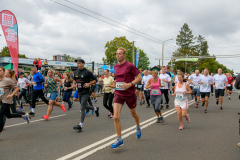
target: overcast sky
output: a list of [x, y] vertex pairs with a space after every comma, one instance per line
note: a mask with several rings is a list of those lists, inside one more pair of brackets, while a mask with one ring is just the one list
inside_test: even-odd
[[[162, 41], [173, 38], [173, 40], [166, 42], [164, 54], [167, 57], [171, 57], [176, 48], [176, 37], [184, 23], [187, 23], [195, 36], [201, 35], [205, 37], [209, 45], [209, 53], [212, 55], [223, 55], [240, 54], [240, 2], [236, 0], [222, 1], [224, 0], [200, 0], [167, 0], [163, 1], [157, 0], [123, 0], [119, 1], [113, 0], [68, 0], [107, 17]], [[136, 41], [136, 46], [144, 50], [150, 59], [151, 66], [158, 65], [158, 61], [154, 58], [161, 58], [162, 54], [162, 45], [140, 36], [100, 21], [88, 16], [57, 4], [49, 0], [0, 0], [0, 10], [9, 10], [13, 12], [17, 18], [19, 30], [19, 52], [30, 58], [38, 57], [52, 59], [52, 55], [57, 54], [68, 54], [72, 56], [81, 57], [90, 63], [90, 59], [98, 63], [102, 63], [102, 59], [105, 55], [105, 51], [104, 47], [107, 41], [114, 39], [114, 37], [126, 36], [129, 41]], [[239, 58], [219, 58], [216, 60], [237, 72], [240, 72]], [[123, 28], [127, 28], [76, 6], [64, 0], [55, 0], [58, 2]], [[7, 45], [1, 29], [0, 28], [0, 49]], [[166, 59], [164, 65], [168, 64]], [[139, 34], [143, 36], [147, 35]]]

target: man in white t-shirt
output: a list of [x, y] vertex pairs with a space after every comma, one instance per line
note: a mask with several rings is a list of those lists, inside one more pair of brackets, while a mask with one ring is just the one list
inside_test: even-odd
[[210, 96], [211, 89], [211, 85], [213, 85], [213, 81], [214, 82], [212, 77], [209, 75], [209, 71], [206, 67], [206, 69], [204, 69], [204, 75], [200, 76], [198, 80], [198, 82], [200, 85], [200, 90], [202, 102], [203, 103], [202, 106], [206, 105], [205, 106], [205, 113], [207, 113], [208, 101], [208, 100]]
[[177, 71], [177, 75], [175, 75], [175, 84], [179, 82], [178, 79], [178, 75], [182, 72], [181, 69], [178, 69]]
[[195, 96], [196, 108], [198, 108], [198, 106], [200, 99], [200, 84], [198, 84], [198, 80], [201, 75], [200, 73], [199, 75], [199, 70], [195, 70], [195, 74], [193, 74], [187, 79], [189, 79], [189, 83], [193, 85], [193, 95]]
[[[164, 67], [162, 67], [161, 73], [159, 77], [159, 78], [161, 81], [161, 85], [165, 85], [165, 87], [162, 87], [160, 88], [162, 95], [163, 93], [166, 101], [166, 107], [168, 110], [169, 106], [169, 101], [168, 92], [168, 88], [171, 83], [171, 77], [167, 74], [166, 73], [166, 68]], [[162, 97], [161, 102], [161, 109], [163, 108], [162, 101], [163, 103]]]
[[147, 102], [147, 104], [148, 104], [146, 108], [150, 108], [150, 101], [149, 103], [150, 97], [150, 89], [146, 89], [146, 87], [148, 80], [152, 78], [152, 77], [153, 76], [148, 74], [148, 70], [144, 70], [144, 75], [142, 79], [142, 83], [144, 84], [144, 92], [145, 98]]
[[214, 75], [214, 83], [213, 87], [215, 88], [215, 96], [217, 101], [216, 102], [217, 106], [218, 105], [220, 100], [220, 110], [223, 110], [222, 103], [223, 103], [223, 99], [222, 97], [224, 96], [224, 92], [228, 83], [227, 77], [226, 76], [222, 74], [222, 70], [220, 67], [218, 70], [218, 74]]

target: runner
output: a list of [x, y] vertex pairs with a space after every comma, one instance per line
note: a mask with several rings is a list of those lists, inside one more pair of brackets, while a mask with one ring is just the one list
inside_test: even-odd
[[32, 105], [30, 101], [29, 102], [27, 95], [26, 97], [27, 91], [27, 87], [32, 83], [26, 78], [24, 78], [24, 73], [22, 72], [20, 73], [19, 74], [19, 78], [17, 84], [19, 86], [20, 90], [19, 100], [21, 101], [20, 103], [20, 107], [18, 108], [19, 110], [23, 109], [22, 103], [23, 103], [21, 99], [22, 99], [23, 96], [25, 101], [25, 102], [29, 103], [31, 108]]
[[200, 76], [198, 80], [198, 82], [200, 85], [200, 90], [202, 102], [203, 105], [202, 106], [206, 105], [205, 106], [204, 112], [207, 113], [208, 102], [209, 96], [210, 98], [211, 87], [213, 84], [213, 78], [209, 75], [209, 71], [206, 67], [204, 70], [204, 75]]
[[198, 84], [198, 80], [201, 75], [200, 73], [199, 75], [199, 70], [195, 70], [195, 74], [191, 75], [188, 79], [189, 79], [189, 84], [190, 82], [193, 86], [193, 95], [195, 96], [196, 108], [198, 108], [198, 106], [200, 99], [200, 84]]
[[[211, 85], [211, 94], [213, 97], [213, 85]], [[215, 76], [213, 74], [213, 73], [211, 73], [211, 77]]]
[[229, 101], [231, 99], [230, 96], [231, 93], [232, 95], [232, 91], [233, 87], [232, 88], [234, 80], [234, 79], [231, 75], [230, 73], [225, 74], [227, 75], [228, 83], [226, 89], [227, 87], [227, 93], [229, 97]]
[[[168, 87], [171, 83], [171, 79], [169, 75], [167, 74], [166, 73], [166, 69], [163, 65], [161, 72], [162, 70], [162, 75], [161, 73], [159, 77], [161, 81], [161, 86], [165, 86], [163, 87], [161, 87], [161, 93], [164, 94], [165, 99], [166, 103], [166, 109], [170, 108], [169, 107], [169, 100], [168, 91]], [[163, 104], [162, 106], [163, 102], [163, 97], [161, 97], [161, 109], [163, 109]]]
[[185, 74], [181, 73], [178, 75], [178, 79], [179, 83], [176, 83], [175, 86], [175, 93], [171, 95], [176, 97], [174, 102], [177, 113], [178, 119], [180, 123], [179, 130], [182, 130], [184, 127], [182, 119], [182, 116], [186, 118], [187, 123], [191, 122], [190, 121], [190, 118], [188, 114], [187, 115], [188, 103], [187, 94], [191, 94], [192, 92], [192, 91], [189, 86], [187, 82], [187, 79], [184, 79], [184, 75]]
[[36, 67], [34, 65], [31, 70], [33, 73], [33, 78], [34, 82], [32, 82], [33, 87], [32, 100], [32, 108], [30, 113], [28, 113], [32, 116], [36, 115], [35, 114], [35, 112], [36, 98], [38, 97], [48, 105], [49, 103], [49, 102], [44, 96], [43, 90], [44, 88], [42, 84], [45, 81], [41, 73], [38, 72]]
[[[189, 85], [191, 89], [192, 91], [193, 89], [193, 87], [194, 85], [190, 83], [189, 79], [187, 83], [189, 84]], [[191, 75], [189, 76], [187, 77], [189, 77], [194, 74], [194, 71], [191, 71]], [[191, 93], [191, 97], [193, 101], [193, 93]]]
[[[13, 80], [10, 79], [5, 77], [5, 69], [4, 67], [0, 67], [0, 99], [1, 103], [0, 116], [0, 136], [3, 129], [5, 122], [4, 118], [5, 116], [8, 118], [22, 118], [28, 122], [29, 124], [29, 119], [30, 117], [28, 113], [27, 113], [24, 115], [22, 115], [18, 113], [13, 113], [11, 114], [10, 110], [10, 106], [13, 102], [13, 101], [12, 97], [19, 91], [19, 87], [15, 84]], [[14, 88], [15, 88], [13, 92], [12, 89]]]
[[72, 107], [72, 102], [70, 100], [72, 94], [73, 88], [73, 81], [69, 73], [67, 72], [66, 71], [63, 75], [64, 81], [64, 88], [61, 89], [64, 91], [63, 96], [62, 106], [66, 107], [65, 106], [64, 103], [67, 102], [68, 104], [68, 109], [69, 111]]
[[172, 74], [171, 74], [172, 88], [172, 93], [174, 93], [174, 90], [175, 86], [174, 88], [175, 84], [175, 80], [174, 82], [176, 72], [174, 70]]
[[[91, 85], [91, 90], [92, 94], [91, 94], [94, 100], [94, 104], [95, 103], [98, 101], [96, 95], [95, 91], [96, 93], [96, 89], [97, 85], [96, 87], [97, 83], [95, 83], [96, 84]], [[96, 82], [97, 82], [97, 78], [95, 74], [94, 76], [94, 72], [92, 69], [91, 71], [96, 80]]]
[[217, 106], [219, 103], [220, 100], [220, 110], [223, 110], [222, 104], [223, 102], [224, 90], [225, 90], [228, 83], [228, 80], [226, 76], [222, 74], [222, 70], [220, 67], [218, 70], [218, 74], [214, 75], [214, 86], [213, 86], [215, 89], [215, 96], [217, 101], [216, 102]]
[[153, 106], [155, 112], [157, 116], [157, 120], [156, 123], [164, 123], [164, 119], [161, 112], [160, 106], [162, 99], [161, 90], [160, 92], [160, 87], [164, 87], [164, 85], [162, 85], [161, 80], [162, 79], [158, 78], [158, 72], [157, 70], [153, 70], [152, 73], [153, 78], [149, 79], [147, 84], [146, 89], [147, 89], [151, 88], [150, 95], [151, 103]]
[[[78, 91], [79, 101], [81, 105], [81, 119], [79, 125], [74, 126], [73, 129], [74, 129], [80, 132], [82, 131], [83, 124], [85, 117], [85, 109], [90, 109], [95, 111], [97, 118], [99, 115], [99, 109], [98, 107], [88, 106], [87, 103], [91, 93], [90, 86], [96, 84], [96, 78], [93, 74], [93, 73], [84, 68], [85, 62], [83, 59], [79, 59], [74, 61], [77, 62], [78, 69], [74, 72], [74, 76], [73, 85], [75, 87], [77, 86]], [[92, 81], [89, 80], [91, 79]]]
[[113, 144], [112, 143], [111, 148], [115, 149], [119, 146], [123, 145], [123, 141], [121, 135], [121, 129], [120, 114], [124, 103], [125, 101], [130, 110], [131, 114], [134, 118], [136, 125], [136, 134], [137, 138], [141, 138], [141, 130], [139, 122], [139, 116], [137, 113], [136, 109], [137, 101], [134, 90], [135, 90], [135, 84], [138, 84], [142, 79], [141, 75], [139, 73], [138, 69], [131, 63], [125, 60], [126, 56], [126, 51], [124, 48], [120, 47], [117, 51], [116, 55], [118, 63], [114, 66], [115, 72], [116, 83], [116, 87], [114, 105], [114, 124], [116, 132], [118, 137], [117, 141]]
[[[175, 75], [175, 81], [174, 79], [175, 84], [179, 82], [178, 79], [178, 75], [179, 75], [182, 73], [181, 69], [177, 69], [177, 75]], [[174, 86], [174, 88], [175, 88], [175, 87]]]
[[[138, 98], [140, 94], [140, 105], [145, 104], [145, 101], [143, 93], [143, 86], [142, 82], [139, 82], [136, 86], [135, 84], [135, 89], [136, 95]], [[139, 70], [141, 77], [143, 77], [143, 73], [142, 75], [143, 70], [141, 69], [139, 69]]]
[[147, 107], [145, 108], [150, 108], [150, 101], [149, 103], [150, 97], [150, 89], [146, 89], [147, 84], [149, 79], [153, 78], [152, 77], [152, 75], [148, 75], [148, 70], [144, 70], [144, 75], [142, 79], [142, 83], [144, 84], [144, 93], [147, 103]]
[[108, 69], [105, 69], [104, 74], [105, 74], [104, 81], [104, 85], [103, 92], [104, 90], [103, 103], [104, 107], [109, 111], [108, 117], [111, 119], [113, 118], [114, 112], [112, 104], [114, 96], [114, 94], [112, 92], [113, 88], [117, 87], [115, 85], [115, 81], [112, 76], [111, 77]]

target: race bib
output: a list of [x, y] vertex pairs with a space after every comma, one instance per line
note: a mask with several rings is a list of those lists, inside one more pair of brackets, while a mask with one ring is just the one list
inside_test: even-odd
[[77, 88], [82, 88], [82, 84], [81, 83], [77, 83]]
[[113, 93], [115, 89], [111, 89], [111, 93]]
[[138, 85], [138, 88], [142, 88], [142, 85]]
[[161, 85], [166, 85], [166, 82], [162, 81], [161, 80]]
[[159, 93], [159, 89], [152, 89], [152, 94], [154, 95], [158, 95]]
[[47, 93], [47, 98], [50, 98], [51, 94], [52, 93]]
[[203, 83], [202, 86], [204, 87], [208, 87], [208, 83]]
[[183, 97], [183, 93], [178, 93], [180, 92], [176, 93], [176, 97], [177, 99], [181, 99], [182, 101]]
[[144, 88], [144, 91], [147, 91], [149, 89]]
[[228, 84], [227, 87], [231, 87], [231, 84]]
[[119, 86], [121, 86], [125, 83], [123, 82], [116, 82], [116, 90], [125, 90]]
[[0, 95], [3, 95], [4, 93], [4, 88], [0, 88]]
[[136, 83], [135, 88], [137, 88], [137, 84]]
[[193, 89], [199, 89], [199, 86], [197, 85], [193, 87], [195, 88]]
[[64, 91], [67, 91], [67, 89], [64, 89]]
[[223, 83], [218, 83], [217, 87], [218, 86], [219, 87], [223, 87]]
[[33, 84], [34, 87], [38, 86], [36, 85], [38, 84]]

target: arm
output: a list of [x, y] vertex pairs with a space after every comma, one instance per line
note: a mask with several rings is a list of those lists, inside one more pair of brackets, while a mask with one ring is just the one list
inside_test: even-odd
[[185, 88], [186, 86], [187, 91], [184, 92], [184, 94], [191, 94], [192, 92], [191, 88], [190, 88], [189, 84], [185, 83]]
[[60, 88], [61, 85], [62, 87], [62, 83], [61, 79], [60, 79], [56, 77], [55, 76], [54, 80], [59, 82], [59, 84], [57, 88], [58, 91]]
[[93, 80], [88, 83], [85, 83], [85, 84], [84, 88], [88, 88], [92, 85], [95, 85], [97, 80], [97, 78], [93, 75], [94, 74], [89, 71], [90, 78], [93, 79]]
[[[159, 83], [160, 87], [165, 87], [165, 85], [161, 85], [161, 79], [159, 77]], [[165, 80], [165, 82], [166, 82], [166, 81]]]
[[151, 83], [151, 79], [149, 79], [146, 86], [146, 89], [148, 89], [153, 85], [149, 83]]

